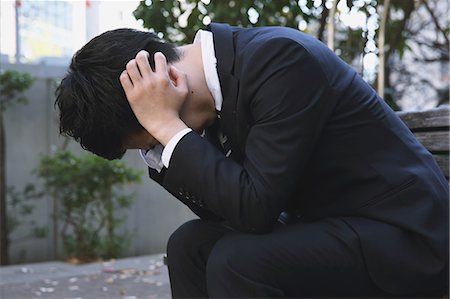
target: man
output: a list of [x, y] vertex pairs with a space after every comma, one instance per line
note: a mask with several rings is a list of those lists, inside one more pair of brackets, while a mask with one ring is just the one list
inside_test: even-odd
[[92, 40], [73, 57], [69, 72], [58, 89], [56, 102], [60, 110], [61, 132], [73, 137], [86, 149], [109, 159], [120, 158], [126, 149], [138, 148], [150, 168], [150, 177], [159, 183], [200, 217], [181, 226], [169, 239], [167, 254], [173, 297], [385, 297], [439, 296], [446, 291], [448, 267], [448, 184], [432, 157], [417, 141], [395, 114], [354, 71], [317, 40], [295, 30], [277, 27], [245, 29], [212, 23], [207, 30], [199, 31], [193, 44], [176, 48], [159, 40], [152, 34], [124, 29], [108, 32]]

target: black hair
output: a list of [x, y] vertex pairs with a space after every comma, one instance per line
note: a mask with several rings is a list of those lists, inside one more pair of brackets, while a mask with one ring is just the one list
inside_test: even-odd
[[163, 53], [169, 63], [180, 59], [180, 55], [174, 44], [164, 42], [153, 33], [124, 28], [108, 31], [94, 38], [79, 50], [73, 57], [67, 74], [62, 80], [56, 91], [56, 99], [55, 104], [59, 109], [60, 133], [73, 138], [80, 143], [81, 147], [109, 160], [121, 158], [126, 151], [123, 146], [123, 142], [126, 137], [144, 130], [136, 118], [126, 98], [125, 93], [119, 81], [119, 77], [129, 61], [134, 58], [139, 51], [143, 49], [149, 52], [149, 63], [154, 68], [153, 55], [158, 51]]

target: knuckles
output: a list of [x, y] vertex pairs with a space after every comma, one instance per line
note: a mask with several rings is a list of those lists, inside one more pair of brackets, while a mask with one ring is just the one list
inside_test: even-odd
[[154, 90], [157, 86], [157, 81], [156, 83], [154, 77], [152, 80], [148, 80], [150, 79], [143, 80], [142, 85], [143, 83], [143, 88], [147, 90]]
[[168, 87], [169, 83], [169, 82], [168, 78], [161, 76], [157, 76], [155, 79], [155, 85], [156, 85], [160, 86], [164, 88]]

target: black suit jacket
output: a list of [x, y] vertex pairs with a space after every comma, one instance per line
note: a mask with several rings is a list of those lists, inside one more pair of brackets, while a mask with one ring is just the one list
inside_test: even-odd
[[285, 28], [265, 28], [243, 29], [221, 24], [210, 24], [209, 29], [213, 32], [219, 78], [223, 95], [221, 126], [231, 142], [233, 149], [232, 158], [226, 158], [217, 148], [194, 132], [187, 134], [175, 148], [168, 169], [161, 174], [150, 171], [152, 177], [202, 218], [224, 220], [237, 230], [254, 233], [269, 232], [283, 210], [298, 216], [304, 221], [313, 221], [329, 217], [340, 217], [350, 225], [358, 235], [370, 275], [381, 288], [394, 293], [413, 292], [421, 285], [428, 284], [430, 288], [442, 287], [448, 267], [448, 209], [449, 185], [432, 157], [394, 113], [360, 77], [356, 72], [319, 41], [296, 30]]

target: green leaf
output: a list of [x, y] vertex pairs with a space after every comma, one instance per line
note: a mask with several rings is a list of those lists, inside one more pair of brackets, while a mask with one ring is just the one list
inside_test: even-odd
[[57, 151], [52, 155], [43, 156], [36, 172], [43, 180], [46, 192], [57, 201], [62, 213], [56, 215], [69, 230], [63, 236], [64, 247], [67, 253], [80, 257], [94, 256], [115, 257], [119, 254], [119, 249], [109, 248], [117, 243], [107, 241], [121, 237], [116, 228], [123, 224], [126, 218], [125, 209], [130, 207], [134, 200], [135, 194], [124, 194], [123, 187], [140, 181], [142, 173], [126, 166], [121, 160], [109, 161], [92, 154], [85, 154], [77, 156], [68, 151]]
[[1, 72], [0, 73], [0, 111], [4, 111], [15, 103], [20, 103], [24, 104], [28, 102], [27, 99], [23, 96], [21, 94], [28, 89], [29, 89], [34, 81], [34, 78], [30, 74], [13, 70], [6, 70]]

